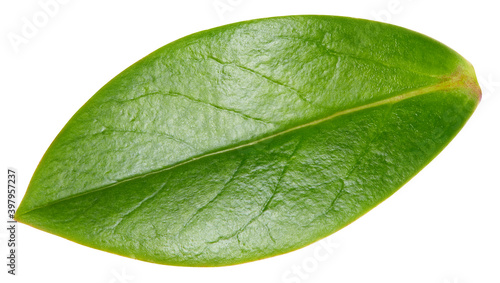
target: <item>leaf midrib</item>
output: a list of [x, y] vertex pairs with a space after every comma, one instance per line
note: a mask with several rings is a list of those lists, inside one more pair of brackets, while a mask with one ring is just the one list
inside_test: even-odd
[[473, 93], [477, 92], [473, 78], [459, 71], [457, 71], [455, 76], [442, 76], [443, 80], [436, 84], [412, 90], [395, 96], [352, 108], [342, 110], [331, 115], [303, 124], [282, 131], [256, 140], [248, 143], [194, 157], [188, 160], [163, 168], [143, 174], [124, 179], [108, 185], [100, 187], [84, 192], [66, 197], [29, 210], [15, 217], [18, 218], [22, 215], [26, 215], [34, 211], [48, 207], [64, 201], [111, 188], [118, 185], [123, 184], [136, 179], [143, 178], [147, 176], [167, 171], [204, 158], [251, 146], [300, 129], [316, 125], [347, 114], [392, 103], [396, 103], [404, 100], [436, 91], [447, 89], [462, 88], [470, 88]]

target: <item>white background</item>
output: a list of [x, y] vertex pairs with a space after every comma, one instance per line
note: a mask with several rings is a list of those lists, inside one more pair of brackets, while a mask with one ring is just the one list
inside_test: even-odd
[[[42, 5], [50, 0], [30, 1], [1, 1], [0, 5], [0, 70], [1, 118], [0, 161], [2, 188], [7, 188], [6, 171], [8, 165], [17, 168], [19, 176], [19, 199], [23, 196], [31, 176], [45, 150], [66, 122], [97, 90], [118, 73], [152, 51], [176, 39], [198, 31], [233, 22], [262, 17], [296, 14], [330, 14], [372, 19], [393, 23], [428, 35], [455, 49], [474, 65], [483, 90], [483, 100], [469, 122], [447, 148], [418, 175], [393, 196], [351, 225], [322, 241], [292, 253], [268, 259], [236, 266], [216, 268], [192, 268], [165, 266], [138, 261], [85, 247], [19, 223], [18, 275], [14, 277], [6, 274], [7, 234], [2, 223], [0, 282], [221, 282], [437, 282], [441, 283], [500, 282], [500, 111], [499, 34], [500, 21], [498, 1], [425, 1], [409, 0], [323, 1], [221, 0], [187, 1], [60, 1], [48, 16]], [[5, 215], [6, 191], [0, 193], [1, 214]], [[36, 29], [25, 35], [26, 22], [34, 23]], [[22, 43], [13, 44], [10, 39], [14, 34], [23, 37]]]

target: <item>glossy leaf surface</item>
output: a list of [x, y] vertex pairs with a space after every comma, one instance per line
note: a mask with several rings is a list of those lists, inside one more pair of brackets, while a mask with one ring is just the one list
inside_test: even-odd
[[103, 87], [73, 116], [48, 149], [34, 175], [15, 219], [40, 229], [88, 246], [137, 259], [164, 264], [195, 266], [214, 266], [235, 264], [273, 256], [297, 249], [329, 235], [350, 223], [391, 195], [435, 157], [457, 133], [471, 115], [480, 99], [480, 92], [472, 66], [457, 53], [433, 39], [399, 27], [371, 21], [331, 16], [290, 16], [237, 23], [193, 34], [162, 47], [128, 68]]

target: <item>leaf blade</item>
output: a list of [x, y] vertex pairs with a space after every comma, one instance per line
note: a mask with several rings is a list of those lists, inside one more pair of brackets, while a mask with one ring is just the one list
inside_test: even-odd
[[[262, 59], [254, 59], [255, 62], [234, 62], [236, 58], [240, 60], [241, 52], [230, 60], [223, 60], [213, 55], [193, 59], [203, 61], [225, 83], [217, 85], [216, 89], [229, 85], [248, 96], [251, 91], [265, 95], [252, 96], [250, 100], [237, 101], [242, 108], [237, 110], [231, 96], [225, 98], [230, 101], [221, 107], [221, 100], [205, 101], [186, 93], [181, 83], [181, 91], [161, 90], [160, 97], [153, 80], [168, 80], [171, 84], [174, 78], [144, 72], [141, 77], [150, 77], [143, 92], [137, 90], [137, 74], [124, 72], [96, 94], [92, 101], [80, 110], [81, 116], [95, 114], [95, 110], [117, 99], [109, 94], [108, 87], [112, 92], [123, 91], [117, 84], [125, 84], [127, 92], [118, 94], [122, 96], [132, 93], [136, 96], [118, 102], [117, 110], [125, 120], [119, 121], [112, 127], [98, 123], [93, 124], [112, 137], [118, 133], [126, 139], [125, 149], [137, 133], [155, 136], [145, 141], [152, 142], [167, 139], [169, 144], [161, 144], [171, 151], [178, 150], [186, 151], [164, 168], [156, 164], [159, 169], [130, 175], [121, 181], [113, 181], [103, 185], [96, 182], [95, 187], [85, 191], [71, 191], [68, 197], [57, 192], [55, 199], [27, 196], [16, 217], [20, 220], [42, 229], [90, 246], [143, 260], [176, 265], [224, 265], [244, 262], [283, 253], [300, 247], [332, 233], [355, 219], [391, 194], [428, 162], [456, 133], [473, 111], [478, 100], [475, 96], [478, 91], [473, 71], [466, 61], [445, 47], [429, 39], [402, 29], [365, 21], [329, 17], [344, 24], [363, 26], [371, 28], [367, 34], [377, 30], [387, 37], [395, 36], [394, 28], [401, 37], [414, 42], [420, 40], [435, 49], [440, 48], [450, 64], [437, 64], [431, 60], [424, 70], [429, 73], [424, 75], [415, 62], [405, 65], [413, 67], [407, 73], [403, 72], [400, 66], [389, 65], [383, 60], [378, 61], [362, 59], [359, 54], [347, 56], [352, 61], [345, 63], [345, 67], [362, 66], [371, 66], [370, 70], [363, 69], [366, 74], [362, 76], [357, 71], [341, 72], [336, 68], [330, 74], [336, 85], [325, 83], [324, 78], [314, 76], [311, 72], [301, 73], [297, 81], [307, 84], [311, 80], [326, 88], [323, 96], [319, 95], [313, 100], [310, 93], [322, 93], [316, 88], [309, 85], [310, 94], [287, 82], [287, 71], [278, 80], [269, 74], [268, 67], [256, 66]], [[427, 115], [420, 110], [427, 108], [434, 109], [438, 113], [447, 113], [444, 120], [436, 116], [431, 116], [446, 133], [440, 138], [440, 145], [430, 144], [431, 149], [423, 150], [425, 157], [412, 156], [421, 166], [410, 166], [407, 161], [401, 161], [407, 168], [400, 174], [405, 177], [393, 184], [387, 180], [387, 192], [378, 193], [370, 201], [370, 188], [364, 187], [365, 196], [359, 200], [366, 209], [356, 210], [352, 199], [345, 199], [347, 195], [352, 196], [352, 184], [363, 180], [369, 183], [368, 176], [381, 176], [380, 172], [370, 172], [363, 162], [377, 150], [372, 143], [379, 141], [381, 136], [387, 135], [386, 125], [375, 127], [371, 121], [376, 117], [380, 124], [388, 123], [399, 117], [393, 117], [394, 106], [426, 97], [431, 101], [437, 96], [441, 96], [440, 100], [434, 101], [439, 107], [431, 105], [414, 109], [411, 114]], [[175, 104], [179, 101], [188, 101], [204, 113], [212, 113], [206, 116], [208, 121], [219, 121], [223, 129], [234, 128], [243, 129], [243, 134], [233, 136], [232, 142], [199, 151], [194, 146], [181, 146], [171, 141], [172, 135], [161, 132], [140, 132], [140, 127], [124, 130], [118, 126], [133, 126], [133, 111], [150, 106], [169, 106], [171, 116], [179, 120], [180, 114], [171, 109], [186, 104]], [[288, 29], [291, 22], [301, 25], [317, 20], [324, 25], [323, 18], [318, 19], [313, 16], [299, 17], [258, 20], [251, 23], [238, 24], [201, 33], [195, 40], [205, 39], [202, 34], [225, 33], [232, 34], [244, 31], [243, 35], [231, 39], [228, 44], [235, 44], [236, 39], [245, 42], [245, 37], [249, 30], [257, 28], [252, 23], [275, 26], [278, 21], [283, 29]], [[312, 152], [322, 147], [307, 137], [328, 140], [333, 134], [322, 128], [326, 124], [333, 127], [345, 124], [358, 130], [352, 136], [337, 134], [337, 140], [330, 142], [351, 155], [334, 148], [325, 148], [319, 159], [301, 155], [300, 160], [314, 168], [320, 166], [324, 171], [312, 171], [306, 166], [298, 170], [295, 155], [306, 149]], [[327, 51], [306, 40], [295, 47], [286, 40], [288, 48], [266, 61], [270, 67], [278, 61], [289, 68], [288, 62], [282, 60], [281, 55], [307, 49], [309, 56], [318, 50]], [[259, 110], [254, 109], [248, 113], [247, 105], [259, 105], [259, 100], [271, 98], [277, 99], [283, 104], [272, 121]], [[332, 58], [327, 54], [328, 61], [315, 62], [317, 57], [306, 60], [299, 55], [296, 59], [303, 69], [309, 70], [306, 65], [311, 62], [312, 67], [336, 65], [340, 67], [338, 58]], [[165, 62], [158, 54], [166, 55], [161, 48], [133, 66], [149, 66]], [[366, 111], [372, 114], [362, 121], [370, 128], [362, 128], [362, 122], [350, 123], [344, 119], [348, 117], [354, 120]], [[69, 121], [67, 129], [82, 127], [85, 134], [89, 131], [88, 124]], [[363, 84], [345, 79], [350, 75], [362, 79], [367, 77], [373, 79], [362, 83], [371, 84], [367, 89]], [[155, 245], [150, 246], [138, 236], [141, 231], [147, 231]], [[219, 41], [214, 41], [224, 47], [215, 48], [212, 43], [204, 42], [214, 54], [219, 49], [234, 51]], [[120, 206], [107, 204], [104, 200], [117, 199], [121, 193], [125, 194]], [[276, 214], [286, 220], [289, 226], [278, 225], [270, 217]], [[232, 123], [217, 119], [220, 110], [230, 115]], [[389, 157], [377, 155], [378, 159], [370, 161], [377, 167], [388, 169], [379, 161]], [[263, 53], [270, 48], [267, 43], [249, 49]], [[420, 124], [432, 128], [428, 121], [414, 121], [408, 124], [416, 129]], [[353, 94], [350, 102], [341, 100], [342, 90]], [[332, 210], [337, 212], [333, 222], [323, 222]], [[233, 86], [234, 81], [244, 82], [248, 78], [254, 85]], [[192, 42], [179, 41], [166, 46], [187, 45], [193, 48]], [[193, 133], [186, 131], [178, 144], [193, 144], [183, 139]], [[250, 231], [259, 234], [263, 240], [259, 241], [245, 235], [251, 235]], [[393, 84], [380, 90], [381, 78]], [[200, 69], [188, 65], [185, 75]], [[334, 90], [338, 92], [335, 100], [325, 94]], [[299, 225], [286, 216], [291, 214], [300, 219]], [[442, 93], [452, 93], [455, 101], [449, 101]], [[319, 214], [309, 202], [313, 203], [325, 210]], [[358, 137], [359, 142], [355, 145], [347, 145], [345, 140], [351, 141]], [[140, 121], [152, 122], [147, 114], [140, 116]], [[420, 148], [412, 143], [406, 155]], [[197, 124], [198, 137], [207, 133]], [[234, 123], [236, 115], [245, 120], [243, 124]], [[271, 46], [276, 48], [284, 45], [277, 39]], [[381, 94], [374, 96], [366, 90], [378, 90]], [[96, 234], [85, 233], [87, 227], [92, 227]], [[123, 108], [129, 100], [136, 107]], [[228, 94], [223, 91], [215, 92], [220, 98]], [[327, 171], [326, 161], [336, 165]], [[337, 209], [339, 200], [344, 207], [344, 212]], [[164, 201], [178, 210], [163, 207]], [[283, 189], [293, 196], [287, 199], [283, 194]], [[155, 150], [146, 151], [148, 157], [154, 156]], [[26, 199], [39, 200], [33, 204], [25, 203]], [[316, 197], [316, 193], [329, 201], [323, 202]], [[299, 227], [306, 224], [314, 226], [305, 230]], [[341, 161], [350, 161], [351, 167], [347, 168]], [[168, 228], [160, 225], [166, 220], [170, 221]], [[305, 180], [309, 181], [309, 185], [296, 186]], [[165, 209], [159, 216], [153, 214], [159, 209]], [[308, 192], [307, 188], [312, 187], [320, 192]], [[449, 112], [443, 105], [455, 110], [455, 114]], [[75, 140], [75, 132], [66, 135]], [[203, 50], [187, 50], [193, 53], [207, 51]], [[135, 148], [132, 152], [136, 153], [145, 148]], [[113, 144], [111, 148], [119, 148], [122, 144]], [[441, 71], [453, 68], [453, 72], [447, 73]], [[297, 109], [301, 110], [299, 115], [292, 116]], [[296, 236], [290, 239], [284, 231]], [[340, 133], [349, 133], [349, 129], [344, 128]], [[248, 180], [256, 182], [258, 187], [251, 185]], [[360, 138], [365, 131], [372, 134]], [[150, 224], [144, 214], [154, 220]], [[419, 51], [426, 54], [428, 46]], [[134, 160], [134, 166], [144, 169]], [[198, 178], [198, 184], [188, 181]], [[266, 90], [273, 90], [272, 95], [266, 94]], [[111, 190], [122, 192], [109, 195]], [[293, 109], [289, 112], [282, 110], [288, 107]], [[182, 57], [182, 62], [193, 62]], [[428, 134], [430, 129], [419, 129]], [[353, 175], [359, 179], [355, 180], [348, 179]], [[172, 200], [185, 204], [181, 207]], [[340, 119], [339, 125], [330, 125]], [[397, 159], [398, 154], [393, 153], [392, 158]], [[339, 74], [344, 74], [344, 79], [339, 79]], [[296, 205], [282, 206], [288, 202]], [[339, 87], [338, 81], [346, 83]], [[122, 239], [127, 237], [132, 237], [130, 241]], [[213, 126], [207, 128], [213, 130], [218, 128]], [[267, 168], [266, 172], [257, 168]], [[212, 166], [223, 168], [215, 170]], [[300, 174], [308, 171], [310, 175]], [[409, 114], [402, 112], [398, 116]], [[373, 187], [382, 187], [375, 183]], [[30, 183], [30, 192], [34, 189]], [[108, 106], [103, 111], [110, 111]], [[50, 146], [57, 149], [57, 144]], [[104, 214], [106, 219], [99, 219]], [[399, 143], [394, 139], [393, 145]], [[360, 171], [360, 167], [367, 171]]]

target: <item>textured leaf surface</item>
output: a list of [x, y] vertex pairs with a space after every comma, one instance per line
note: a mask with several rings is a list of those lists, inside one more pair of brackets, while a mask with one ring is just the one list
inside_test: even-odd
[[471, 65], [457, 53], [433, 39], [399, 27], [365, 20], [326, 16], [290, 16], [237, 23], [193, 34], [162, 47], [125, 70], [102, 88], [74, 115], [47, 150], [34, 175], [16, 217], [19, 221], [91, 247], [142, 260], [172, 265], [211, 266], [235, 264], [281, 254], [304, 246], [333, 233], [356, 219], [392, 194], [427, 164], [453, 138], [473, 112], [480, 98], [480, 91]]

